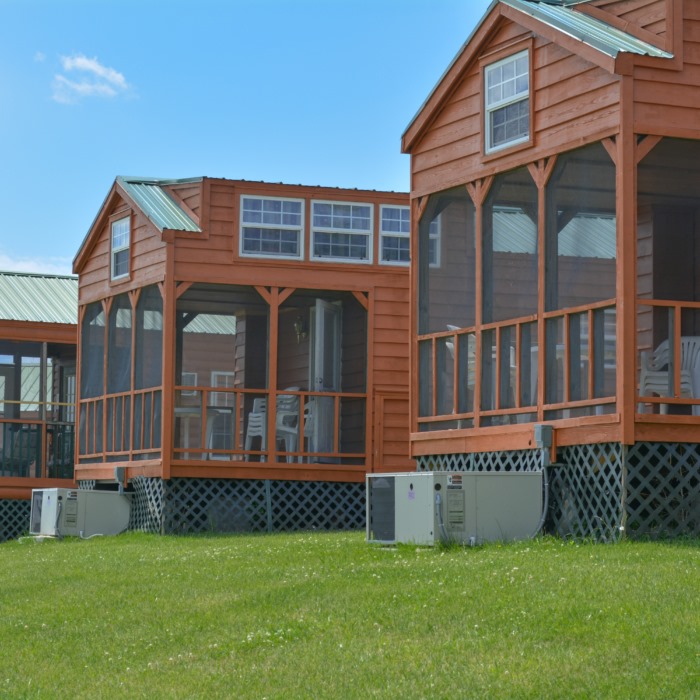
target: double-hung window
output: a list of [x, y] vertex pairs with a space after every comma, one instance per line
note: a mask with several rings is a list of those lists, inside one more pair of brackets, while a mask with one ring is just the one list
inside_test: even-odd
[[[399, 207], [382, 205], [380, 221], [381, 230], [380, 235], [380, 252], [381, 262], [388, 264], [407, 265], [410, 261], [410, 207]], [[437, 267], [440, 263], [440, 219], [438, 215], [430, 224], [429, 231], [429, 264]]]
[[115, 280], [129, 275], [130, 224], [130, 216], [112, 222], [111, 229], [111, 279]]
[[485, 152], [489, 153], [507, 147], [528, 141], [530, 137], [530, 79], [529, 52], [526, 50], [487, 66], [484, 73], [485, 91]]
[[240, 251], [242, 255], [298, 259], [302, 257], [304, 210], [303, 200], [262, 197], [242, 196], [241, 201], [241, 222]]
[[373, 207], [369, 204], [361, 204], [317, 201], [312, 204], [312, 258], [317, 259], [329, 259], [350, 262], [372, 262], [372, 229]]
[[381, 262], [391, 264], [408, 264], [410, 260], [410, 208], [406, 207], [381, 205], [380, 223], [380, 256]]

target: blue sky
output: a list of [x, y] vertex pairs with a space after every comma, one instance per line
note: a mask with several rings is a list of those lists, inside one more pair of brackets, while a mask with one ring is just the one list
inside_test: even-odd
[[491, 0], [0, 0], [0, 237], [0, 270], [69, 273], [74, 256], [117, 174], [172, 178], [202, 176], [397, 191], [409, 190], [409, 157], [400, 153], [400, 136], [488, 7]]

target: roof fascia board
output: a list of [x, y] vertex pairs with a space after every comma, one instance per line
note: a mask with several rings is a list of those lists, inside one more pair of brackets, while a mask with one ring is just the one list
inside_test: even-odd
[[72, 269], [74, 274], [79, 274], [89, 253], [94, 245], [94, 241], [95, 231], [100, 229], [108, 217], [116, 196], [120, 196], [117, 190], [117, 181], [115, 180], [96, 215], [83, 240], [73, 260]]

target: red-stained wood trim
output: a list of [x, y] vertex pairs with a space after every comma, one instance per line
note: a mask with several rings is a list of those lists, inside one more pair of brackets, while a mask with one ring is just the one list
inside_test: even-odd
[[617, 164], [618, 156], [618, 151], [615, 137], [611, 137], [602, 140], [601, 142], [611, 159], [613, 164]]
[[162, 383], [161, 406], [162, 415], [161, 422], [161, 455], [160, 466], [163, 479], [170, 479], [174, 445], [175, 401], [175, 362], [176, 306], [177, 300], [191, 285], [187, 283], [177, 283], [174, 274], [175, 244], [168, 244], [166, 248], [166, 256], [165, 261], [166, 277], [164, 283], [163, 312]]
[[[367, 470], [373, 471], [377, 462], [373, 448], [374, 442], [382, 439], [382, 435], [374, 432], [376, 406], [371, 397], [375, 397], [375, 375], [374, 360], [376, 353], [375, 337], [376, 317], [376, 293], [367, 295], [361, 294], [356, 297], [366, 311], [367, 317], [366, 321], [367, 335], [367, 356], [366, 387], [367, 397], [365, 401], [365, 460]], [[365, 304], [362, 304], [361, 298], [365, 298]], [[409, 345], [413, 342], [408, 338]], [[303, 437], [300, 443], [303, 447]]]
[[286, 288], [281, 290], [280, 290], [278, 299], [280, 306], [297, 290], [294, 288]]
[[[174, 289], [175, 296], [178, 300], [193, 284], [193, 282], [177, 282]], [[168, 256], [166, 261], [166, 265], [170, 268], [170, 258], [172, 253], [174, 257], [174, 248], [170, 249], [169, 247], [168, 252]], [[166, 276], [166, 283], [169, 278], [169, 276]]]
[[[268, 362], [269, 390], [267, 405], [268, 409], [267, 414], [268, 425], [267, 429], [268, 443], [267, 447], [268, 453], [268, 460], [272, 462], [277, 461], [276, 419], [278, 384], [278, 354], [279, 332], [279, 287], [272, 287], [269, 296], [269, 358]], [[263, 287], [257, 290], [262, 294]]]
[[263, 299], [265, 301], [270, 305], [272, 305], [273, 293], [271, 292], [271, 288], [267, 288], [259, 285], [255, 285], [254, 287]]
[[621, 436], [623, 444], [632, 444], [634, 440], [635, 425], [634, 421], [636, 385], [636, 293], [637, 261], [636, 150], [637, 138], [634, 132], [634, 117], [633, 113], [634, 81], [628, 77], [622, 77], [620, 86], [621, 104], [620, 133], [616, 140], [617, 156], [614, 160], [616, 167], [617, 229], [616, 260], [616, 309], [617, 337], [616, 360], [617, 364], [616, 385], [616, 394], [621, 415]]
[[[367, 311], [369, 307], [369, 302], [366, 293], [354, 291], [353, 290], [352, 294], [357, 300], [363, 308]], [[371, 344], [369, 347], [373, 347]]]
[[643, 139], [636, 144], [635, 159], [636, 165], [639, 165], [641, 162], [662, 139], [662, 136], [652, 135], [646, 135]]

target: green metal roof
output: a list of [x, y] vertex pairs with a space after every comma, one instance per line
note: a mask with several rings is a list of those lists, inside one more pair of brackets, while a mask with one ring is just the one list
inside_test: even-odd
[[551, 1], [521, 0], [500, 0], [500, 2], [529, 15], [546, 24], [614, 58], [620, 53], [624, 52], [663, 58], [673, 58], [673, 55], [612, 26], [568, 7], [577, 3], [561, 0], [555, 4]]
[[161, 231], [166, 229], [180, 231], [201, 233], [201, 229], [180, 207], [170, 195], [163, 189], [163, 185], [186, 182], [200, 182], [201, 178], [186, 180], [164, 180], [121, 176], [116, 179], [151, 222]]
[[0, 320], [71, 324], [77, 325], [78, 307], [78, 278], [74, 276], [51, 275], [0, 271]]

